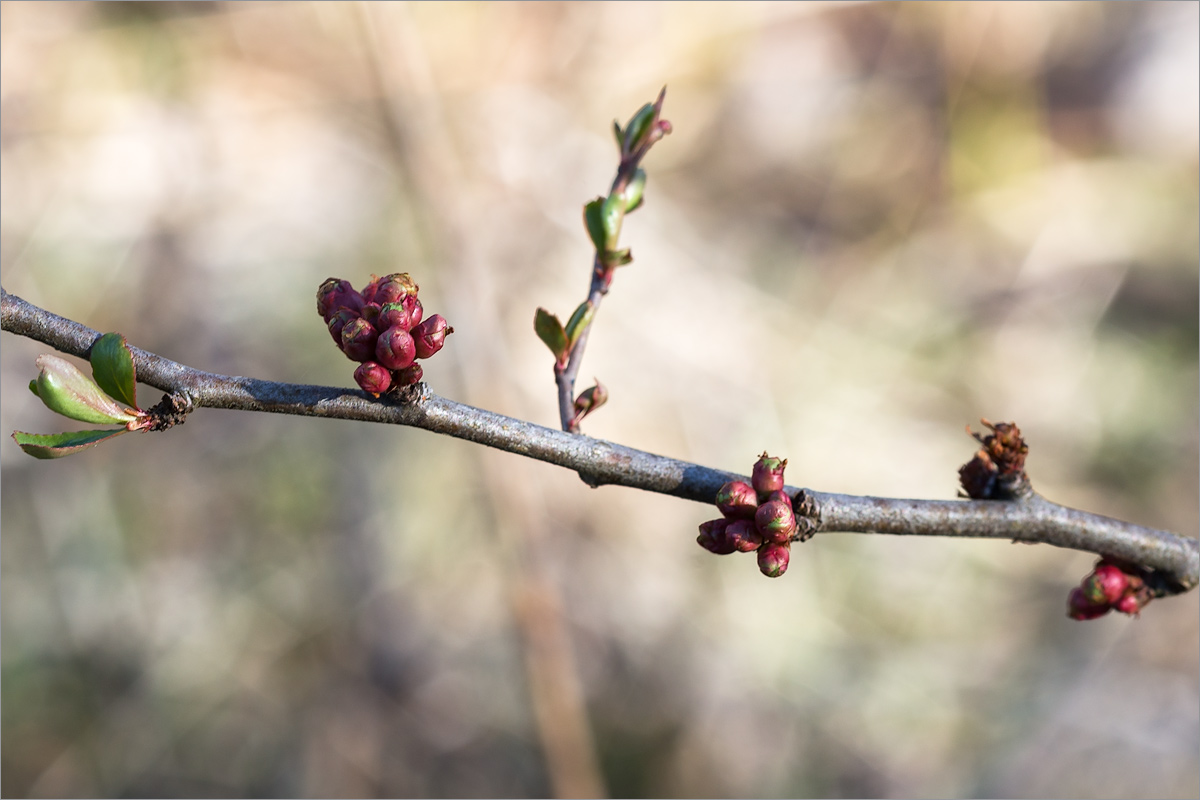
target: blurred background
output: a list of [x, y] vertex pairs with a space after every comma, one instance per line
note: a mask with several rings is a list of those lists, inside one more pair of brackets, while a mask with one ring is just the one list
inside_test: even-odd
[[[587, 292], [591, 255], [580, 208], [608, 187], [617, 163], [610, 130], [668, 85], [664, 115], [676, 128], [649, 156], [646, 204], [623, 228], [636, 262], [620, 270], [596, 321], [580, 379], [601, 378], [612, 400], [582, 426], [591, 436], [742, 473], [764, 449], [789, 459], [788, 482], [829, 492], [952, 498], [980, 416], [1020, 423], [1035, 487], [1055, 501], [1195, 537], [1198, 524], [1199, 5], [1195, 3], [933, 4], [707, 3], [4, 3], [0, 12], [0, 263], [8, 292], [196, 368], [281, 381], [352, 386], [352, 364], [334, 349], [314, 309], [320, 281], [408, 270], [457, 332], [424, 373], [435, 393], [550, 426], [558, 424], [550, 356], [531, 328], [539, 304], [566, 318]], [[38, 462], [2, 442], [2, 793], [6, 796], [626, 796], [1195, 797], [1200, 790], [1200, 611], [1195, 594], [1154, 603], [1140, 619], [1067, 620], [1065, 597], [1095, 561], [1085, 553], [996, 542], [826, 534], [796, 549], [787, 576], [765, 580], [749, 556], [712, 557], [693, 542], [713, 508], [612, 486], [593, 490], [565, 470], [413, 429], [204, 409], [165, 435], [123, 438], [62, 462]], [[43, 344], [3, 335], [3, 432], [69, 428], [25, 389]]]

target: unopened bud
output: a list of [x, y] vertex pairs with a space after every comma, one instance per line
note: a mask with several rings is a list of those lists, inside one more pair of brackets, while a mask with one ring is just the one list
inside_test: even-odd
[[342, 351], [353, 361], [364, 362], [374, 358], [378, 334], [375, 328], [368, 322], [361, 318], [355, 318], [345, 324], [341, 336]]
[[757, 499], [754, 489], [748, 484], [742, 481], [731, 481], [724, 484], [717, 493], [716, 500], [717, 507], [726, 518], [733, 519], [739, 518], [753, 519], [757, 508]]
[[365, 303], [359, 313], [361, 317], [369, 322], [378, 330], [384, 330], [386, 327], [379, 324], [381, 308], [379, 304], [375, 303]]
[[1086, 598], [1094, 604], [1113, 604], [1120, 600], [1130, 585], [1129, 577], [1117, 567], [1110, 564], [1100, 564], [1083, 582], [1081, 587]]
[[1152, 594], [1148, 591], [1138, 591], [1129, 593], [1120, 599], [1114, 606], [1116, 610], [1122, 613], [1134, 616], [1138, 616], [1140, 612], [1153, 598]]
[[398, 327], [410, 332], [414, 326], [412, 322], [411, 311], [402, 301], [388, 304], [382, 307], [378, 324], [381, 329], [385, 329], [393, 327]]
[[417, 294], [418, 286], [407, 273], [395, 273], [379, 279], [372, 301], [382, 306], [391, 303], [400, 301], [404, 297]]
[[751, 552], [756, 550], [763, 544], [763, 538], [756, 529], [754, 523], [748, 519], [737, 519], [729, 522], [725, 529], [725, 536], [727, 541], [738, 552]]
[[770, 493], [766, 498], [766, 502], [778, 501], [786, 503], [789, 508], [793, 508], [793, 502], [791, 497], [783, 490], [778, 490]]
[[453, 332], [453, 328], [449, 327], [445, 319], [441, 315], [435, 314], [425, 320], [412, 331], [416, 345], [416, 353], [418, 358], [428, 358], [439, 351], [443, 346], [446, 336]]
[[363, 306], [363, 298], [348, 281], [329, 277], [319, 288], [317, 292], [317, 311], [322, 318], [328, 320], [339, 308], [349, 308], [354, 311], [358, 311]]
[[752, 475], [752, 485], [760, 495], [767, 495], [772, 492], [782, 490], [784, 486], [784, 470], [787, 464], [787, 460], [770, 457], [765, 451], [754, 465]]
[[723, 519], [706, 521], [699, 526], [699, 534], [696, 542], [705, 549], [715, 554], [723, 555], [735, 552], [735, 548], [728, 538], [726, 532], [729, 522]]
[[391, 372], [379, 363], [368, 361], [363, 363], [354, 371], [354, 379], [363, 390], [377, 396], [388, 391], [392, 382]]
[[375, 349], [375, 354], [378, 361], [390, 370], [401, 370], [410, 366], [416, 358], [416, 347], [412, 336], [406, 331], [399, 327], [392, 327], [380, 334]]
[[404, 369], [396, 371], [393, 375], [393, 385], [397, 387], [405, 387], [419, 382], [423, 376], [423, 367], [418, 363], [415, 363]]
[[328, 320], [328, 329], [338, 347], [342, 348], [342, 332], [346, 324], [353, 320], [358, 318], [358, 312], [344, 308], [335, 312]]
[[797, 524], [792, 508], [786, 503], [781, 501], [770, 501], [758, 507], [755, 516], [755, 524], [757, 529], [767, 541], [777, 543], [785, 543], [790, 541], [792, 535], [796, 532]]
[[758, 551], [757, 560], [760, 571], [768, 577], [774, 578], [783, 575], [787, 570], [790, 558], [790, 548], [788, 544], [778, 543], [766, 543]]
[[1105, 615], [1112, 607], [1108, 603], [1098, 604], [1094, 603], [1089, 600], [1081, 587], [1076, 587], [1070, 592], [1068, 603], [1068, 617], [1077, 620], [1089, 620]]

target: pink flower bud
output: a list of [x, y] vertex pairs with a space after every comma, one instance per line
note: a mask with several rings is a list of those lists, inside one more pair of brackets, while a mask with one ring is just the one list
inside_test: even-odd
[[790, 558], [790, 546], [785, 543], [767, 543], [758, 550], [757, 560], [760, 571], [768, 577], [774, 578], [783, 575], [787, 570]]
[[746, 519], [730, 520], [725, 529], [725, 536], [728, 543], [732, 545], [735, 550], [741, 552], [751, 552], [757, 550], [763, 543], [762, 537], [756, 529], [753, 521]]
[[724, 484], [717, 493], [716, 500], [717, 507], [726, 518], [733, 519], [753, 519], [757, 508], [757, 499], [754, 489], [748, 484], [742, 481], [731, 481]]
[[328, 320], [328, 329], [339, 349], [342, 347], [341, 335], [346, 324], [351, 321], [358, 318], [358, 312], [344, 308], [335, 312]]
[[381, 309], [380, 305], [375, 303], [365, 303], [359, 313], [361, 317], [369, 322], [378, 330], [384, 330], [387, 326], [380, 325], [379, 321]]
[[352, 286], [348, 281], [332, 278], [328, 278], [320, 287], [317, 292], [317, 308], [318, 314], [328, 321], [331, 315], [341, 308], [348, 308], [356, 312], [363, 306], [363, 298]]
[[397, 387], [405, 387], [419, 382], [423, 376], [423, 369], [419, 363], [413, 363], [411, 366], [393, 373], [393, 385]]
[[381, 328], [399, 327], [410, 332], [414, 326], [412, 322], [411, 310], [404, 302], [388, 303], [382, 307], [379, 324]]
[[1081, 587], [1087, 600], [1094, 604], [1112, 604], [1120, 600], [1130, 585], [1129, 577], [1117, 567], [1110, 564], [1101, 564], [1084, 580]]
[[374, 357], [378, 335], [376, 329], [368, 322], [361, 318], [355, 318], [345, 324], [341, 337], [342, 351], [352, 360], [362, 362], [368, 361]]
[[396, 273], [379, 278], [371, 300], [381, 306], [391, 303], [398, 302], [403, 298], [410, 295], [416, 295], [418, 291], [418, 286], [407, 273]]
[[776, 500], [765, 503], [758, 508], [755, 515], [755, 524], [757, 529], [766, 541], [782, 544], [790, 541], [791, 537], [797, 530], [797, 524], [792, 508], [785, 502]]
[[793, 508], [793, 502], [791, 497], [783, 490], [778, 490], [770, 493], [766, 498], [766, 502], [777, 501], [783, 502], [787, 504], [789, 508]]
[[375, 362], [368, 361], [363, 363], [355, 370], [354, 375], [355, 380], [361, 388], [377, 397], [388, 391], [392, 382], [391, 374], [387, 368]]
[[435, 314], [422, 322], [412, 331], [416, 344], [416, 353], [418, 358], [428, 358], [439, 351], [443, 346], [446, 336], [455, 330], [448, 326], [446, 321], [441, 315]]
[[697, 543], [704, 548], [715, 554], [722, 555], [729, 554], [735, 551], [734, 546], [729, 540], [725, 533], [729, 523], [726, 519], [706, 521], [699, 526], [699, 534], [697, 538]]
[[1096, 604], [1089, 600], [1081, 587], [1076, 587], [1070, 592], [1068, 603], [1068, 615], [1071, 619], [1080, 620], [1089, 620], [1105, 615], [1112, 607], [1108, 603]]
[[1153, 595], [1148, 591], [1138, 591], [1127, 594], [1118, 601], [1114, 606], [1116, 610], [1122, 613], [1134, 616], [1138, 616], [1141, 610], [1153, 600]]
[[765, 451], [754, 465], [752, 475], [752, 485], [760, 495], [766, 495], [772, 492], [782, 490], [784, 486], [784, 470], [787, 464], [786, 459], [771, 458]]
[[415, 327], [421, 323], [423, 318], [423, 306], [417, 295], [414, 293], [403, 298], [399, 301], [409, 313], [411, 326]]
[[415, 359], [417, 350], [412, 336], [401, 327], [392, 327], [383, 332], [378, 338], [374, 353], [378, 361], [390, 370], [401, 370], [410, 366]]

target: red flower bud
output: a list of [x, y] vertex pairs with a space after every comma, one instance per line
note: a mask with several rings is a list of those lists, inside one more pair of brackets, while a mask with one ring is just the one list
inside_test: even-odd
[[362, 389], [376, 396], [387, 392], [392, 382], [391, 372], [383, 366], [375, 362], [368, 361], [363, 363], [355, 370], [354, 375], [355, 380]]
[[399, 327], [407, 331], [411, 331], [413, 327], [410, 308], [406, 306], [404, 302], [388, 303], [382, 307], [379, 324], [381, 328]]
[[345, 325], [349, 322], [358, 318], [358, 312], [344, 308], [335, 312], [328, 320], [328, 329], [339, 349], [342, 347], [341, 335]]
[[1109, 564], [1101, 564], [1088, 576], [1084, 580], [1081, 587], [1086, 599], [1093, 604], [1112, 604], [1120, 600], [1130, 585], [1129, 577], [1117, 567]]
[[754, 465], [752, 475], [752, 485], [760, 495], [766, 495], [772, 492], [782, 490], [784, 486], [784, 471], [788, 460], [769, 457], [765, 451]]
[[741, 552], [751, 552], [757, 550], [763, 543], [762, 537], [756, 529], [753, 521], [746, 519], [730, 520], [725, 529], [725, 536], [728, 543], [732, 545], [735, 550]]
[[766, 498], [766, 502], [779, 501], [786, 503], [789, 508], [793, 508], [793, 502], [791, 497], [783, 490], [778, 490], [770, 493]]
[[453, 332], [454, 328], [448, 327], [446, 320], [440, 315], [435, 314], [422, 322], [412, 331], [416, 344], [416, 353], [418, 358], [427, 359], [442, 348], [447, 335]]
[[779, 577], [786, 572], [790, 558], [790, 546], [785, 543], [767, 543], [758, 550], [757, 560], [760, 571], [768, 577]]
[[361, 318], [356, 318], [346, 323], [342, 331], [341, 342], [343, 352], [352, 360], [362, 362], [368, 361], [374, 357], [378, 335], [376, 329], [368, 322]]
[[401, 327], [392, 327], [383, 332], [378, 338], [374, 353], [378, 361], [387, 368], [393, 370], [401, 370], [410, 366], [416, 358], [417, 348], [411, 335]]
[[757, 529], [767, 541], [781, 544], [789, 542], [791, 537], [797, 530], [797, 524], [792, 508], [785, 502], [776, 500], [765, 503], [758, 508], [755, 515], [755, 524]]
[[1149, 591], [1139, 591], [1129, 593], [1120, 599], [1114, 606], [1116, 610], [1122, 613], [1134, 616], [1138, 616], [1140, 611], [1154, 598]]
[[363, 306], [363, 298], [352, 286], [348, 281], [332, 278], [328, 278], [319, 288], [317, 292], [317, 308], [318, 314], [327, 320], [340, 308], [348, 308], [357, 312]]
[[359, 313], [361, 317], [369, 322], [378, 330], [383, 330], [387, 327], [379, 324], [381, 308], [379, 304], [373, 303], [365, 303]]
[[697, 538], [697, 543], [704, 548], [715, 554], [722, 555], [729, 554], [735, 551], [735, 547], [726, 536], [726, 532], [729, 522], [724, 519], [706, 521], [699, 526], [699, 534]]
[[1068, 617], [1077, 620], [1088, 620], [1100, 617], [1107, 613], [1111, 607], [1108, 603], [1098, 604], [1094, 603], [1089, 600], [1081, 587], [1076, 587], [1070, 592], [1068, 603]]
[[394, 372], [393, 377], [393, 385], [397, 387], [405, 387], [419, 382], [423, 376], [423, 369], [419, 363], [413, 363], [412, 365], [404, 369]]
[[717, 507], [726, 518], [733, 519], [743, 518], [752, 519], [757, 508], [757, 499], [754, 489], [748, 484], [742, 481], [731, 481], [724, 484], [717, 493], [716, 500]]
[[417, 294], [419, 288], [407, 273], [396, 273], [379, 278], [371, 300], [381, 306], [391, 303], [398, 302], [404, 297]]

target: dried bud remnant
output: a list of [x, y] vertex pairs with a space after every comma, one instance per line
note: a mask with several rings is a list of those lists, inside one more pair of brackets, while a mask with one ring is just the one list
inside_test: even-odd
[[960, 482], [965, 493], [973, 499], [991, 499], [1006, 500], [1024, 497], [1032, 491], [1024, 469], [1028, 448], [1016, 423], [992, 423], [982, 418], [981, 423], [993, 432], [986, 436], [967, 430], [982, 446], [973, 459], [959, 470]]

